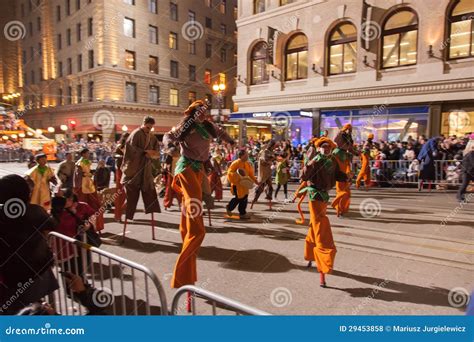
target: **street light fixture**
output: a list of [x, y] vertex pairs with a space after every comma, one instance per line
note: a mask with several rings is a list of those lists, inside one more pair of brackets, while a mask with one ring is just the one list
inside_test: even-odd
[[65, 132], [68, 130], [68, 126], [63, 124], [63, 125], [60, 126], [60, 129]]
[[53, 127], [48, 127], [48, 129], [47, 129], [49, 133], [54, 133], [55, 132], [55, 128]]
[[124, 124], [121, 128], [123, 132], [127, 132], [128, 131], [128, 127], [125, 125]]
[[218, 111], [217, 124], [220, 125], [221, 121], [222, 108], [223, 96], [223, 92], [225, 91], [226, 87], [225, 83], [221, 83], [219, 84], [216, 82], [213, 86], [212, 88], [215, 93], [216, 93], [218, 105]]

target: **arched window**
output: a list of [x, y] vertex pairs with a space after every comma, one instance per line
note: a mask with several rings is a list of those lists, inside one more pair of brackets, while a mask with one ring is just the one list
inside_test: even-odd
[[382, 63], [382, 68], [390, 68], [408, 65], [412, 65], [417, 63], [417, 47], [418, 25], [418, 19], [416, 13], [409, 9], [395, 10], [384, 23], [382, 37], [382, 54], [383, 58]]
[[302, 33], [298, 33], [291, 37], [288, 42], [286, 46], [285, 52], [286, 68], [286, 75], [285, 79], [288, 80], [304, 79], [307, 78], [308, 70], [307, 53], [308, 55], [308, 45], [306, 36]]
[[265, 0], [254, 0], [253, 3], [253, 13], [256, 14], [261, 13], [265, 11]]
[[328, 47], [328, 57], [329, 73], [330, 75], [347, 73], [351, 73], [356, 71], [357, 59], [357, 32], [356, 28], [352, 23], [344, 22], [337, 25], [331, 32], [329, 36]]
[[457, 0], [452, 3], [447, 17], [448, 19], [448, 28], [449, 36], [448, 40], [449, 46], [449, 53], [448, 55], [449, 59], [456, 59], [474, 56], [474, 2], [471, 0]]
[[268, 83], [269, 77], [267, 70], [268, 58], [267, 46], [268, 47], [267, 43], [262, 41], [256, 44], [252, 50], [251, 55], [251, 84], [253, 85], [265, 83]]

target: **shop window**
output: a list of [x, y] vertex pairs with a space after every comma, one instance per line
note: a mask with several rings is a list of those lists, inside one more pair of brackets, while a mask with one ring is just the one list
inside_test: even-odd
[[466, 110], [462, 109], [455, 109], [448, 111], [443, 111], [442, 115], [442, 119], [441, 134], [448, 136], [456, 135], [458, 137], [462, 137], [466, 134], [474, 132], [474, 109], [471, 108], [471, 111]]

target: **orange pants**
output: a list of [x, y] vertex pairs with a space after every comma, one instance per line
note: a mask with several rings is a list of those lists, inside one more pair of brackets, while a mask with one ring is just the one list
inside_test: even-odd
[[173, 177], [169, 172], [166, 176], [166, 184], [165, 195], [163, 200], [163, 204], [165, 208], [169, 208], [173, 205], [173, 200], [176, 198], [180, 207], [181, 203], [181, 195], [177, 192], [175, 190], [172, 185], [173, 183]]
[[223, 188], [221, 180], [221, 176], [219, 176], [217, 172], [212, 172], [208, 177], [209, 182], [211, 187], [211, 195], [213, 191], [214, 192], [216, 192], [214, 196], [215, 200], [222, 200], [223, 198]]
[[121, 220], [126, 199], [126, 195], [125, 190], [122, 184], [121, 183], [122, 172], [119, 167], [118, 169], [117, 167], [116, 174], [116, 197], [114, 203], [114, 216], [116, 220]]
[[205, 229], [203, 220], [202, 197], [202, 181], [205, 176], [203, 170], [198, 172], [194, 171], [189, 165], [183, 172], [175, 176], [175, 183], [179, 183], [180, 189], [182, 193], [182, 203], [183, 209], [181, 215], [180, 231], [183, 242], [182, 248], [180, 254], [177, 259], [171, 284], [171, 288], [178, 288], [185, 285], [193, 285], [197, 280], [197, 269], [196, 264], [197, 254], [205, 235]]
[[348, 212], [349, 211], [350, 203], [351, 192], [350, 188], [351, 184], [350, 182], [336, 182], [336, 197], [333, 201], [332, 203], [332, 207], [335, 208], [338, 214], [343, 214]]
[[356, 186], [358, 189], [363, 178], [364, 182], [365, 187], [369, 187], [371, 182], [370, 166], [369, 162], [369, 158], [366, 154], [362, 154], [361, 156], [361, 160], [362, 162], [360, 171], [356, 180]]
[[308, 261], [315, 261], [319, 272], [326, 274], [332, 272], [336, 253], [337, 250], [334, 243], [330, 223], [328, 217], [326, 216], [327, 204], [326, 202], [316, 200], [309, 202], [309, 206], [311, 219], [311, 223], [309, 229], [305, 242], [304, 258]]

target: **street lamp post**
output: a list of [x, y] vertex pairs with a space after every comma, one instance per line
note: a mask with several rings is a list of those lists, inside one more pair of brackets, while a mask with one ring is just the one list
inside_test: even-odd
[[220, 125], [221, 123], [222, 108], [223, 100], [223, 92], [225, 91], [226, 87], [227, 86], [223, 83], [218, 84], [217, 81], [213, 86], [213, 90], [217, 97], [218, 107], [218, 113], [217, 124]]

